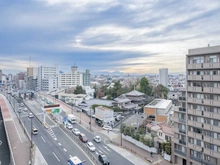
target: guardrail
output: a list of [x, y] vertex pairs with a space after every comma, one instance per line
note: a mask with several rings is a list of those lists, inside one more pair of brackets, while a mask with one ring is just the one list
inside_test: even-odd
[[60, 125], [60, 128], [70, 137], [71, 137], [72, 140], [80, 146], [83, 150], [89, 157], [93, 162], [95, 165], [101, 165], [100, 160], [99, 162], [98, 157], [96, 158], [86, 146], [79, 140], [78, 136], [75, 135], [64, 127], [63, 125]]

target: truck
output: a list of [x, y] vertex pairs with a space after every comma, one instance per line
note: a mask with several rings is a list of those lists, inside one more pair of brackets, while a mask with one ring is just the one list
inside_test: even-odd
[[68, 160], [68, 165], [84, 165], [82, 163], [85, 161], [81, 161], [77, 156], [72, 156], [74, 157], [70, 157]]
[[67, 118], [68, 121], [73, 124], [76, 123], [76, 118], [73, 114], [69, 114]]

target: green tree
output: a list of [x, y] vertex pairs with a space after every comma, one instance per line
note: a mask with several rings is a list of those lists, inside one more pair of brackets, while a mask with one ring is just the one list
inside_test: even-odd
[[82, 87], [82, 86], [77, 85], [75, 91], [74, 89], [74, 94], [85, 94], [85, 92]]
[[152, 92], [152, 88], [149, 83], [147, 78], [146, 77], [142, 77], [144, 78], [141, 78], [140, 83], [139, 81], [140, 85], [139, 91], [149, 96], [150, 96]]
[[116, 81], [118, 82], [115, 82], [114, 86], [111, 90], [111, 95], [114, 99], [115, 98], [119, 96], [123, 93], [122, 84], [121, 86], [120, 81]]
[[157, 85], [154, 89], [154, 93], [153, 91], [155, 97], [159, 97], [162, 98], [167, 99], [167, 95], [169, 91], [170, 90], [161, 84]]
[[165, 152], [169, 155], [171, 155], [171, 142], [169, 141], [168, 140], [165, 144]]
[[105, 95], [109, 94], [108, 93], [108, 85], [103, 85], [100, 89], [101, 92]]

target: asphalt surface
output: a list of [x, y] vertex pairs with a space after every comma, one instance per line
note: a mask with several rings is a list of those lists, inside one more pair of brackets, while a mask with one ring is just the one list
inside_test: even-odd
[[5, 165], [9, 165], [10, 161], [10, 153], [7, 139], [5, 130], [4, 125], [4, 124], [2, 116], [1, 109], [0, 111], [0, 164]]
[[[106, 136], [101, 134], [100, 132], [95, 132], [97, 133], [93, 134], [87, 130], [82, 127], [81, 126], [80, 124], [76, 123], [77, 124], [73, 124], [73, 127], [78, 129], [87, 136], [88, 140], [89, 141], [90, 141], [95, 145], [96, 149], [96, 151], [94, 152], [90, 152], [87, 148], [86, 152], [87, 154], [91, 154], [98, 159], [98, 155], [101, 154], [105, 154], [108, 158], [111, 164], [113, 165], [124, 164], [129, 165], [133, 165], [133, 163], [132, 163], [122, 156], [107, 146], [108, 141]], [[68, 141], [69, 137], [64, 134], [59, 127], [56, 127], [56, 123], [50, 119], [48, 117], [47, 121], [49, 122], [48, 125], [52, 126], [52, 130], [57, 139], [62, 139], [62, 146], [66, 146], [62, 149], [67, 150], [67, 152], [71, 151], [72, 152], [68, 155], [74, 155], [76, 152], [78, 157], [78, 152], [74, 151], [76, 150], [76, 148], [72, 149], [70, 147], [71, 142]], [[29, 108], [37, 110], [41, 110], [39, 102], [40, 103], [42, 103], [39, 99], [37, 103], [35, 100], [31, 100], [33, 101], [28, 101], [24, 102], [29, 106]], [[97, 143], [93, 141], [93, 137], [96, 135], [98, 135], [102, 138], [102, 142], [101, 143]], [[71, 140], [74, 135], [69, 129], [70, 136]], [[86, 144], [85, 144], [80, 141], [81, 142], [80, 146], [85, 145], [82, 147], [86, 148]], [[62, 117], [66, 117], [66, 115], [63, 111], [61, 114]], [[73, 138], [77, 138], [78, 140], [78, 136]], [[67, 136], [67, 140], [66, 138]]]

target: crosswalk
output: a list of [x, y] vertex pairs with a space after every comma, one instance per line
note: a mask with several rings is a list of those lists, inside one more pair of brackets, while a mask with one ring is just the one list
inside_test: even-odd
[[106, 146], [101, 146], [103, 147], [98, 147], [95, 152], [97, 156], [98, 155], [101, 154], [105, 154], [109, 155], [111, 152], [111, 150]]
[[54, 140], [58, 140], [57, 139], [52, 129], [49, 127], [47, 130], [47, 132], [51, 135]]

